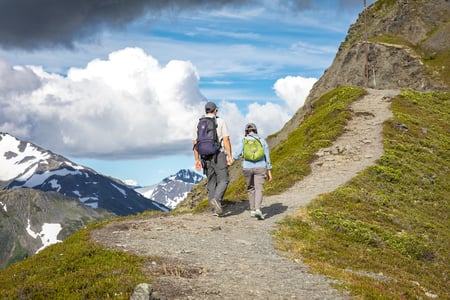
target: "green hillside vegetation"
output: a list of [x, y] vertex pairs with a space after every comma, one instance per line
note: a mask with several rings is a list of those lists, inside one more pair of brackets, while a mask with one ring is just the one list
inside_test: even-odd
[[385, 153], [376, 165], [371, 166], [344, 186], [331, 193], [320, 196], [295, 216], [285, 218], [279, 225], [276, 234], [277, 247], [288, 252], [293, 259], [302, 259], [316, 271], [330, 276], [343, 282], [340, 286], [365, 299], [423, 299], [431, 297], [448, 298], [448, 285], [450, 269], [450, 184], [450, 93], [423, 93], [405, 91], [392, 102], [394, 119], [384, 125], [384, 143]]
[[[296, 182], [301, 180], [311, 172], [309, 164], [315, 157], [315, 153], [322, 148], [331, 146], [334, 140], [343, 133], [345, 125], [351, 117], [351, 113], [348, 108], [350, 104], [366, 93], [364, 89], [353, 87], [339, 87], [324, 95], [313, 104], [311, 115], [295, 130], [289, 134], [288, 138], [275, 146], [271, 151], [271, 159], [273, 168], [273, 172], [277, 178], [276, 182], [266, 183], [264, 187], [264, 191], [265, 195], [269, 195], [278, 194], [290, 187]], [[224, 199], [233, 201], [247, 199], [247, 195], [244, 178], [242, 175], [237, 181], [229, 185]]]
[[99, 223], [79, 230], [63, 242], [48, 247], [39, 253], [18, 263], [11, 265], [0, 273], [0, 299], [7, 299], [120, 299], [129, 299], [134, 287], [141, 282], [151, 282], [151, 277], [143, 273], [142, 267], [150, 258], [138, 257], [121, 251], [109, 250], [89, 239], [90, 231], [103, 224]]
[[[289, 134], [287, 138], [276, 145], [271, 151], [270, 155], [274, 174], [276, 174], [277, 180], [271, 183], [267, 182], [264, 187], [264, 195], [270, 195], [279, 194], [295, 184], [296, 182], [301, 180], [311, 172], [309, 164], [315, 158], [315, 154], [320, 148], [329, 147], [336, 138], [343, 133], [345, 125], [351, 117], [351, 113], [348, 106], [366, 93], [364, 89], [357, 87], [338, 87], [324, 95], [312, 105], [312, 112], [300, 126]], [[237, 168], [240, 175], [236, 180], [232, 180], [229, 185], [224, 196], [223, 202], [232, 202], [241, 201], [247, 198], [245, 179], [242, 175], [240, 161], [237, 161], [231, 168]], [[192, 209], [185, 204], [177, 207], [176, 212], [184, 212], [188, 211], [201, 212], [209, 208], [205, 185], [206, 179], [202, 183], [194, 187], [188, 197], [202, 200]], [[271, 137], [275, 136], [280, 133], [275, 133]]]
[[[449, 94], [421, 93], [405, 91], [391, 103], [395, 117], [385, 125], [385, 154], [379, 162], [355, 178], [348, 184], [332, 193], [321, 196], [297, 215], [285, 218], [274, 233], [278, 248], [294, 259], [301, 259], [311, 266], [312, 270], [340, 279], [341, 286], [366, 299], [399, 299], [425, 297], [426, 292], [448, 297], [445, 283], [449, 280], [449, 183], [450, 153]], [[53, 245], [31, 257], [8, 267], [0, 273], [0, 299], [129, 299], [134, 287], [141, 282], [152, 282], [154, 274], [144, 273], [144, 266], [156, 260], [160, 265], [163, 258], [139, 257], [121, 251], [109, 250], [89, 239], [91, 230], [103, 226], [106, 221], [82, 229], [61, 243]], [[345, 124], [351, 116], [349, 105], [365, 93], [364, 89], [353, 87], [340, 87], [326, 94], [314, 103], [312, 112], [300, 126], [272, 150], [272, 159], [278, 185], [266, 184], [265, 194], [280, 194], [310, 172], [309, 164], [320, 148], [329, 146], [343, 132]], [[229, 201], [239, 201], [246, 198], [244, 181], [240, 179], [231, 185], [226, 196]], [[176, 272], [176, 266], [168, 266], [164, 272]], [[405, 132], [399, 124], [409, 126]]]
[[[144, 258], [121, 252], [107, 249], [89, 239], [90, 231], [104, 225], [107, 221], [82, 229], [61, 243], [50, 246], [39, 253], [29, 258], [8, 267], [0, 273], [0, 298], [15, 299], [78, 299], [82, 298], [91, 299], [129, 299], [133, 289], [139, 282], [152, 282], [152, 274], [144, 274], [142, 266], [157, 258]], [[328, 93], [315, 103], [313, 112], [306, 122], [290, 135], [288, 139], [279, 144], [272, 152], [274, 170], [279, 178], [280, 186], [266, 185], [266, 193], [271, 194], [282, 192], [306, 175], [310, 173], [309, 163], [320, 148], [330, 146], [333, 140], [342, 133], [346, 122], [351, 116], [348, 107], [350, 103], [365, 93], [364, 89], [353, 87], [340, 87]], [[243, 178], [231, 185], [228, 194], [228, 201], [236, 201], [246, 198]], [[205, 200], [199, 207], [205, 206]], [[171, 213], [180, 213], [176, 211]]]

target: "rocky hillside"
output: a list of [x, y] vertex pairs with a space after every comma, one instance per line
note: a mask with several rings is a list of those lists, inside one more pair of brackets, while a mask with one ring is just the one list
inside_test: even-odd
[[269, 144], [273, 146], [282, 140], [304, 120], [305, 115], [311, 112], [314, 108], [314, 102], [323, 94], [339, 86], [352, 86], [367, 87], [377, 89], [399, 89], [406, 88], [421, 91], [448, 91], [450, 83], [450, 1], [446, 0], [400, 0], [396, 1], [388, 0], [379, 0], [367, 8], [366, 12], [360, 13], [358, 20], [350, 27], [346, 39], [342, 42], [334, 60], [332, 64], [315, 84], [306, 100], [305, 104], [285, 126], [282, 130], [268, 139]]
[[55, 242], [64, 240], [67, 237], [89, 222], [105, 219], [113, 216], [113, 214], [101, 209], [94, 209], [84, 205], [75, 199], [66, 197], [57, 192], [44, 192], [32, 189], [18, 189], [14, 190], [0, 190], [0, 270], [11, 263], [33, 255], [38, 251]]

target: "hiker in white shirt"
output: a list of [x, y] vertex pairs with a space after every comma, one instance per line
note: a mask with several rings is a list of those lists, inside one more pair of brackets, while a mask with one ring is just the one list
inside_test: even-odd
[[196, 171], [200, 171], [203, 168], [208, 180], [207, 185], [209, 203], [214, 215], [220, 216], [223, 212], [221, 202], [229, 182], [229, 178], [228, 167], [231, 163], [232, 158], [231, 145], [227, 126], [225, 120], [217, 116], [218, 109], [214, 102], [208, 102], [205, 106], [205, 117], [215, 118], [216, 124], [217, 136], [220, 143], [220, 148], [215, 154], [202, 157], [199, 154], [197, 150], [197, 128], [195, 129], [195, 133], [193, 141], [194, 147], [193, 147]]

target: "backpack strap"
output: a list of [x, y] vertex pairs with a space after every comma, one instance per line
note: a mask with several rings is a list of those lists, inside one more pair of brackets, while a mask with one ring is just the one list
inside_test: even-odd
[[215, 128], [214, 133], [214, 138], [215, 142], [217, 142], [220, 146], [221, 144], [219, 140], [217, 130], [218, 126], [217, 121], [217, 116], [215, 116], [211, 119], [213, 119], [214, 127]]

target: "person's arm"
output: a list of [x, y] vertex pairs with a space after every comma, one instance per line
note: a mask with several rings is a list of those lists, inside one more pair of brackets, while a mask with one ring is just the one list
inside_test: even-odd
[[238, 159], [242, 156], [243, 148], [243, 141], [241, 140], [237, 146], [237, 150], [236, 148], [235, 151], [233, 155], [233, 161]]
[[266, 162], [266, 167], [268, 170], [272, 169], [272, 167], [271, 163], [269, 147], [267, 143], [264, 139], [259, 140], [261, 141], [264, 149], [265, 160]]
[[200, 159], [199, 153], [197, 151], [195, 145], [196, 147], [197, 140], [194, 140], [193, 143], [193, 149], [195, 161], [195, 168], [198, 172], [199, 171], [202, 169], [202, 165]]
[[271, 171], [272, 167], [271, 163], [269, 147], [266, 141], [265, 140], [261, 140], [263, 141], [263, 146], [265, 155], [267, 174], [267, 178], [269, 182], [273, 179]]
[[227, 164], [230, 165], [231, 165], [232, 161], [232, 153], [230, 140], [229, 136], [224, 136], [223, 139], [223, 144], [226, 152], [227, 158]]

